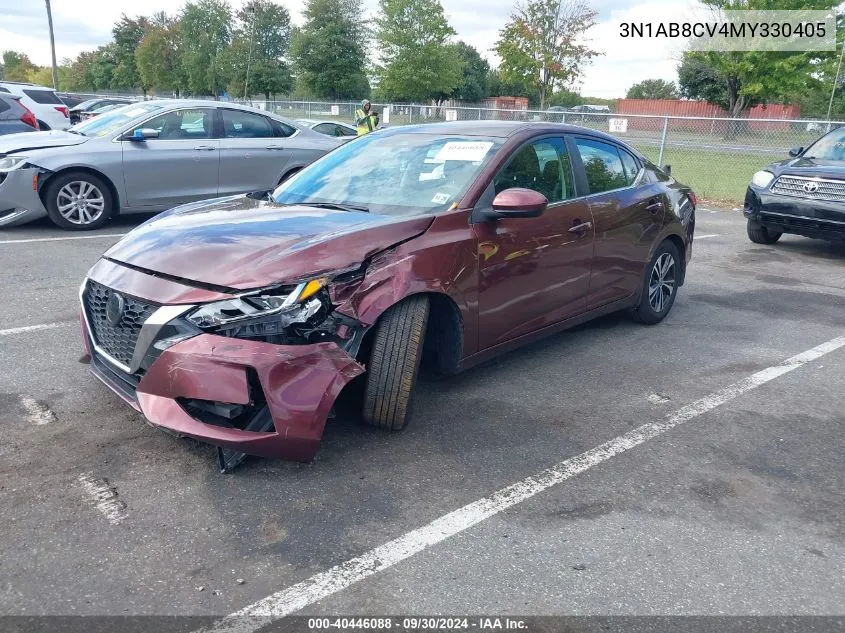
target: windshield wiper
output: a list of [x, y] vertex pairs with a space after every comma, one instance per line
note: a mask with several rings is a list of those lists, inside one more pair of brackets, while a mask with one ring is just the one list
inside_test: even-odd
[[333, 203], [323, 202], [305, 202], [301, 203], [294, 203], [287, 206], [305, 206], [339, 210], [352, 212], [353, 211], [370, 213], [367, 207], [353, 205]]

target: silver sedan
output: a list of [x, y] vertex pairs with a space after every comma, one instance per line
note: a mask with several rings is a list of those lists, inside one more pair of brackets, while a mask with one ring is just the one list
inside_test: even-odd
[[207, 101], [157, 100], [126, 105], [76, 125], [68, 130], [6, 135], [0, 139], [0, 226], [25, 223], [46, 215], [61, 228], [73, 230], [95, 229], [118, 213], [157, 212], [191, 201], [275, 188], [281, 181], [342, 143], [341, 139], [328, 137], [271, 113], [231, 103]]

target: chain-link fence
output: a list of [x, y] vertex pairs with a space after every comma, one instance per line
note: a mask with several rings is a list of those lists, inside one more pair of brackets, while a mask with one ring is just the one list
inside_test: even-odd
[[[673, 175], [696, 190], [701, 198], [738, 202], [743, 199], [746, 187], [753, 173], [771, 162], [787, 158], [790, 148], [807, 146], [822, 134], [845, 123], [807, 120], [700, 118], [571, 111], [500, 110], [492, 108], [413, 105], [373, 104], [374, 109], [382, 113], [382, 123], [391, 126], [443, 121], [502, 120], [560, 122], [608, 132], [630, 144], [655, 163], [671, 166]], [[254, 105], [292, 119], [331, 120], [353, 123], [357, 103], [336, 102], [282, 101], [252, 101]]]
[[[382, 114], [382, 125], [392, 126], [445, 121], [493, 120], [560, 122], [608, 132], [633, 146], [654, 162], [661, 165], [671, 165], [673, 176], [693, 188], [701, 198], [738, 202], [743, 199], [746, 187], [753, 173], [771, 162], [787, 158], [790, 148], [806, 147], [826, 131], [845, 125], [845, 123], [817, 120], [743, 119], [679, 117], [553, 109], [544, 111], [496, 109], [482, 106], [441, 106], [373, 103], [374, 109]], [[287, 118], [353, 123], [358, 102], [326, 102], [287, 100], [266, 100], [254, 98], [248, 102], [253, 106], [276, 113]]]

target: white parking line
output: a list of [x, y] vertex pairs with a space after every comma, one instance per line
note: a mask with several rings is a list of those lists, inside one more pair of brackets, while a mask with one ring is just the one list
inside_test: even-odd
[[112, 525], [116, 525], [127, 518], [126, 505], [119, 499], [116, 488], [105, 479], [97, 478], [91, 473], [84, 473], [78, 477], [78, 481], [92, 504], [101, 512]]
[[720, 236], [717, 234], [703, 234], [701, 235], [696, 235], [695, 234], [694, 239], [698, 240], [699, 239], [706, 239]]
[[27, 326], [15, 328], [0, 330], [0, 336], [6, 336], [42, 330], [51, 329], [72, 325], [77, 323], [77, 321], [69, 321], [65, 322], [60, 322]]
[[29, 396], [21, 395], [20, 402], [26, 413], [26, 418], [28, 422], [34, 425], [46, 425], [56, 421], [56, 417], [52, 410], [47, 406], [41, 403]]
[[706, 396], [679, 409], [660, 422], [648, 423], [614, 439], [445, 515], [380, 546], [256, 602], [218, 621], [205, 633], [250, 633], [266, 626], [270, 620], [283, 617], [321, 600], [413, 556], [470, 528], [487, 519], [622, 453], [632, 449], [737, 397], [825, 355], [845, 346], [845, 336], [840, 336]]
[[120, 238], [127, 234], [98, 234], [96, 235], [73, 236], [63, 237], [39, 238], [29, 238], [14, 240], [6, 240], [0, 241], [0, 244], [13, 244], [26, 243], [43, 242], [64, 241], [107, 238]]

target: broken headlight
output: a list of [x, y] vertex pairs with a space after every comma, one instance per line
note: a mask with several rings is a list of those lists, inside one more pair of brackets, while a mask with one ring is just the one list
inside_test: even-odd
[[301, 283], [294, 287], [289, 286], [266, 290], [230, 299], [202, 305], [186, 315], [187, 320], [204, 330], [212, 330], [238, 323], [282, 314], [302, 312], [303, 307], [314, 306], [315, 300], [317, 309], [322, 305], [319, 299], [313, 298], [326, 284], [327, 279], [317, 279]]

